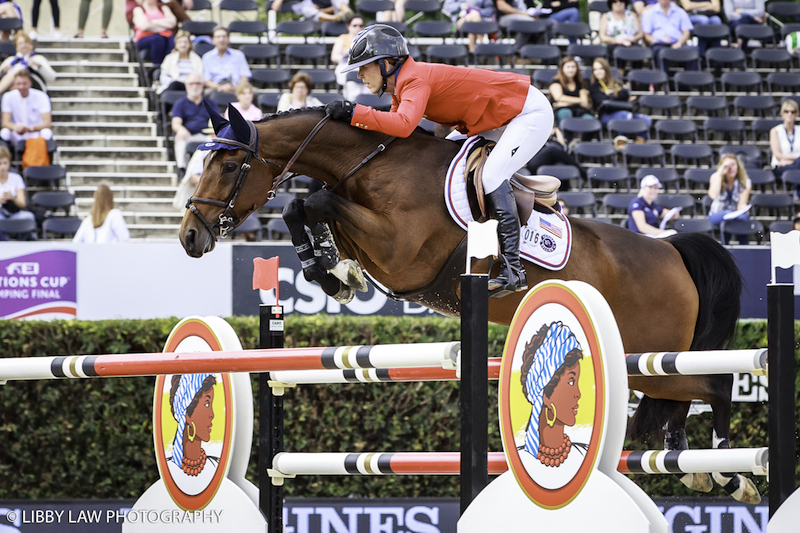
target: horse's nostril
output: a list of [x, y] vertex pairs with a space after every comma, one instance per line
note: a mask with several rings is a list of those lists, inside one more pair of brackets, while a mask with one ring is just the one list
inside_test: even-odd
[[195, 238], [196, 234], [195, 230], [191, 229], [186, 232], [184, 244], [187, 251], [191, 251], [194, 247], [195, 243]]

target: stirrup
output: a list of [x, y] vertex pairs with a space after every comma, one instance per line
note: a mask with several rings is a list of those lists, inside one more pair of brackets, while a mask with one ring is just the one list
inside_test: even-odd
[[[490, 273], [494, 267], [494, 265], [502, 261], [501, 269], [497, 277], [489, 280], [490, 286], [493, 282], [499, 285], [493, 289], [489, 288], [489, 298], [502, 298], [513, 293], [527, 290], [528, 288], [526, 275], [523, 268], [521, 272], [513, 268], [505, 255], [501, 254], [497, 260], [491, 260], [489, 268]], [[504, 284], [501, 280], [504, 270], [508, 273], [515, 273], [519, 282], [518, 284], [511, 284], [507, 279]]]

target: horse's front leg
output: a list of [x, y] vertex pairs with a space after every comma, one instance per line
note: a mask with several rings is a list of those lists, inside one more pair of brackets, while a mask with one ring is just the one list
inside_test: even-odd
[[[667, 421], [664, 439], [664, 450], [688, 450], [688, 443], [685, 428], [685, 423], [691, 403], [688, 401], [680, 402], [675, 401], [671, 412]], [[676, 474], [684, 485], [693, 490], [704, 492], [710, 492], [714, 486], [710, 475], [706, 473], [688, 473], [683, 475]]]
[[[711, 396], [710, 404], [713, 412], [713, 447], [717, 449], [726, 449], [730, 448], [729, 436], [730, 432], [730, 421], [732, 394], [733, 375], [716, 375], [707, 377]], [[751, 480], [737, 473], [727, 473], [713, 472], [713, 478], [730, 495], [738, 501], [749, 504], [758, 504], [761, 500], [760, 493]]]
[[412, 231], [410, 223], [405, 225], [396, 219], [392, 219], [324, 189], [309, 196], [305, 204], [306, 215], [310, 225], [329, 221], [337, 223], [351, 240], [368, 255], [377, 268], [386, 273], [401, 272], [419, 253], [419, 243], [412, 239], [397, 239], [397, 233], [403, 231]]
[[354, 290], [343, 283], [336, 277], [328, 272], [320, 266], [316, 256], [311, 242], [305, 230], [307, 224], [304, 207], [304, 200], [295, 199], [284, 207], [283, 218], [288, 227], [295, 250], [300, 259], [304, 277], [307, 281], [316, 282], [322, 287], [323, 291], [341, 303], [349, 303], [354, 298]]

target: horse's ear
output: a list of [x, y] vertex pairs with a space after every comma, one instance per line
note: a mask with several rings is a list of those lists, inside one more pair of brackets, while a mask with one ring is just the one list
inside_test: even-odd
[[212, 124], [215, 134], [219, 134], [222, 129], [230, 123], [225, 120], [221, 114], [220, 114], [216, 105], [209, 104], [207, 100], [203, 99], [203, 103], [206, 110], [211, 120]]
[[251, 130], [247, 119], [242, 116], [238, 109], [231, 104], [228, 104], [228, 114], [235, 139], [244, 144], [249, 146], [251, 139]]

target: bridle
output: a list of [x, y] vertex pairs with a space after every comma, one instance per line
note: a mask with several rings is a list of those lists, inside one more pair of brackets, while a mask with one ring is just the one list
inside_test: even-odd
[[[237, 217], [233, 209], [251, 167], [250, 162], [253, 157], [264, 163], [278, 167], [282, 171], [274, 179], [271, 187], [267, 194], [267, 202], [275, 197], [277, 188], [298, 174], [289, 174], [290, 169], [313, 138], [329, 120], [327, 115], [321, 119], [307, 136], [284, 167], [277, 163], [258, 156], [258, 133], [255, 124], [249, 121], [250, 135], [249, 144], [227, 138], [213, 137], [212, 142], [234, 146], [247, 152], [242, 164], [233, 189], [226, 202], [192, 196], [187, 201], [186, 208], [196, 215], [215, 239], [215, 229], [221, 239], [227, 238], [228, 234], [252, 213], [258, 210], [259, 206], [255, 204], [241, 217]], [[385, 150], [396, 137], [390, 137], [351, 170], [340, 180], [329, 189], [333, 191], [349, 178], [374, 157]], [[209, 222], [196, 207], [195, 203], [206, 204], [223, 208], [216, 222]]]
[[[258, 209], [257, 203], [240, 218], [233, 211], [234, 207], [251, 167], [250, 162], [253, 157], [262, 162], [282, 168], [280, 164], [274, 162], [258, 156], [258, 135], [256, 126], [248, 120], [250, 131], [250, 141], [247, 145], [239, 141], [225, 138], [213, 137], [212, 142], [230, 145], [246, 151], [246, 156], [240, 168], [235, 185], [229, 196], [227, 201], [223, 202], [217, 200], [192, 196], [187, 200], [186, 207], [199, 219], [215, 239], [216, 237], [215, 229], [221, 239], [227, 238], [228, 234], [252, 213]], [[194, 204], [196, 203], [205, 204], [223, 208], [216, 221], [212, 223], [206, 219]], [[274, 198], [278, 180], [273, 181], [272, 189], [268, 192], [268, 200]], [[286, 174], [290, 165], [295, 161], [295, 156], [283, 171], [279, 178]]]

